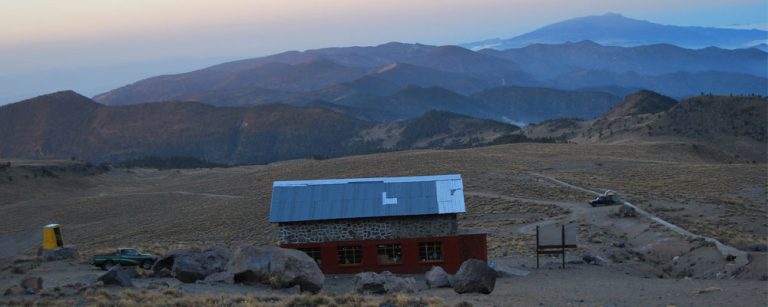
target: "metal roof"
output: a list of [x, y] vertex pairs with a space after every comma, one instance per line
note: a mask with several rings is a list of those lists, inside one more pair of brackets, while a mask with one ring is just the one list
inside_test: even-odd
[[273, 183], [272, 201], [270, 211], [270, 222], [288, 222], [318, 220], [416, 215], [460, 213], [465, 212], [465, 208], [462, 179], [460, 175], [395, 177], [285, 181], [277, 181]]

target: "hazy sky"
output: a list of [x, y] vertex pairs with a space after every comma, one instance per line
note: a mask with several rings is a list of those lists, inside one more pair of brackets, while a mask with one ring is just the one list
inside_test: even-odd
[[149, 75], [180, 72], [231, 59], [259, 56], [293, 49], [300, 50], [333, 46], [372, 45], [393, 41], [433, 44], [453, 44], [495, 37], [508, 38], [563, 19], [614, 12], [630, 17], [666, 24], [728, 27], [733, 26], [766, 28], [768, 5], [765, 0], [691, 1], [665, 0], [625, 1], [607, 0], [585, 1], [561, 0], [385, 0], [228, 0], [208, 1], [186, 0], [0, 0], [0, 104], [58, 89], [72, 88], [89, 96]]

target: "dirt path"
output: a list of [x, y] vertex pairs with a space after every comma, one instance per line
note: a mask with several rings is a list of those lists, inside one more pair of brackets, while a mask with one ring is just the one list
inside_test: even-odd
[[[632, 208], [640, 215], [651, 220], [684, 237], [698, 239], [703, 239], [716, 245], [717, 248], [724, 258], [729, 257], [735, 257], [725, 268], [731, 273], [738, 271], [738, 269], [749, 263], [748, 257], [747, 253], [734, 247], [724, 244], [716, 239], [692, 233], [681, 227], [664, 220], [657, 216], [636, 206], [630, 202], [622, 201], [623, 204]], [[601, 193], [571, 184], [540, 173], [530, 172], [529, 174], [545, 179], [562, 186], [597, 195], [601, 195]], [[551, 204], [562, 205], [551, 201]]]
[[517, 226], [512, 228], [512, 232], [523, 234], [534, 235], [535, 233], [536, 226], [543, 226], [556, 223], [563, 219], [568, 220], [576, 220], [588, 214], [590, 208], [586, 206], [582, 203], [551, 200], [545, 200], [515, 197], [492, 192], [471, 192], [467, 191], [464, 195], [471, 196], [476, 196], [502, 199], [510, 201], [517, 201], [534, 204], [543, 205], [556, 205], [562, 208], [569, 210], [569, 213], [559, 217], [556, 219], [546, 219], [536, 222]]

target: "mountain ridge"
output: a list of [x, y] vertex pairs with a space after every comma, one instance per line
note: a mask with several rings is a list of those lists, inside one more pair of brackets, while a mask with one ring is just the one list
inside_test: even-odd
[[460, 44], [466, 48], [475, 50], [490, 48], [501, 50], [522, 47], [537, 43], [562, 43], [572, 41], [591, 40], [604, 45], [621, 46], [635, 46], [659, 43], [668, 43], [688, 48], [703, 48], [714, 46], [725, 48], [748, 48], [768, 39], [768, 32], [755, 29], [748, 30], [704, 27], [664, 25], [642, 20], [629, 18], [617, 13], [609, 13], [601, 15], [595, 15], [573, 18], [547, 25], [526, 33], [507, 39], [492, 39]]
[[[359, 119], [329, 108], [317, 106], [300, 107], [283, 104], [272, 104], [244, 107], [220, 107], [192, 101], [172, 101], [112, 106], [100, 104], [72, 91], [64, 91], [41, 96], [0, 107], [0, 143], [10, 145], [0, 147], [0, 157], [32, 159], [79, 159], [92, 162], [114, 162], [143, 157], [190, 157], [223, 164], [256, 164], [284, 160], [318, 157], [334, 157], [413, 148], [469, 147], [489, 144], [499, 137], [513, 133], [522, 133], [519, 128], [508, 124], [447, 113], [431, 113], [426, 120], [423, 115], [399, 122], [378, 123]], [[413, 130], [412, 126], [425, 121], [450, 123], [450, 133], [441, 132], [411, 133], [410, 137], [399, 133]]]

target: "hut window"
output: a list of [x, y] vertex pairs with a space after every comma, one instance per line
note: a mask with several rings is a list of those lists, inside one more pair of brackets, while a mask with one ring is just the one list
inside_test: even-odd
[[337, 248], [338, 259], [338, 263], [343, 265], [344, 264], [362, 264], [362, 250], [361, 246], [343, 246]]
[[402, 249], [401, 244], [379, 244], [377, 247], [378, 259], [379, 264], [393, 264], [402, 263]]
[[419, 245], [419, 253], [420, 261], [424, 262], [427, 261], [439, 261], [443, 260], [442, 242], [420, 242]]

